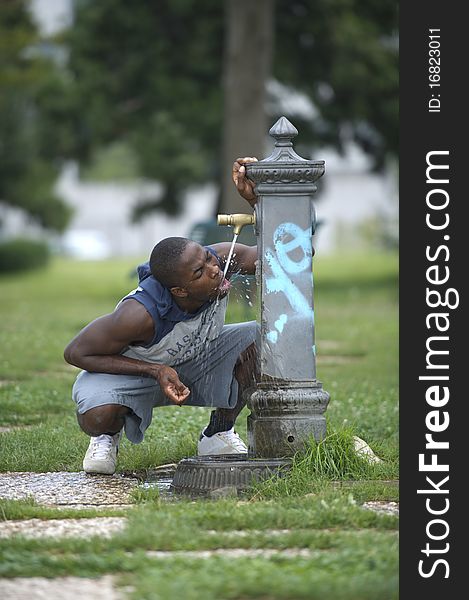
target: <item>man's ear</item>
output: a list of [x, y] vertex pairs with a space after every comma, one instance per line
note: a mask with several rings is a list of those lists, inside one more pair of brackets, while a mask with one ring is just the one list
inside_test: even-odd
[[180, 287], [171, 287], [170, 290], [171, 294], [177, 297], [181, 298], [186, 297], [188, 296], [188, 292], [186, 288]]

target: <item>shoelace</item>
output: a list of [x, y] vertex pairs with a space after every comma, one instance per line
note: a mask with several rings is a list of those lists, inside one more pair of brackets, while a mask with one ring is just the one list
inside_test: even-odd
[[219, 436], [225, 439], [229, 443], [237, 449], [237, 450], [246, 451], [246, 446], [238, 434], [232, 430], [224, 432], [219, 432]]
[[93, 458], [98, 459], [106, 459], [109, 453], [112, 448], [113, 442], [113, 437], [104, 434], [94, 438], [92, 449], [91, 453]]

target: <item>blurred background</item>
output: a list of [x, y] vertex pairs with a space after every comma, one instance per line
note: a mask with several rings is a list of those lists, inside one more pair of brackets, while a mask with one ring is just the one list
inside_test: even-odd
[[[238, 156], [266, 157], [274, 146], [267, 130], [284, 114], [299, 130], [294, 149], [305, 158], [326, 160], [326, 172], [319, 184], [315, 205], [319, 224], [314, 241], [317, 255], [351, 250], [396, 250], [398, 242], [398, 3], [388, 0], [162, 0], [153, 3], [145, 0], [1, 0], [0, 5], [0, 272], [41, 265], [53, 254], [87, 261], [148, 255], [155, 243], [166, 236], [177, 235], [212, 242], [216, 212], [248, 212], [248, 205], [238, 197], [231, 182], [231, 165]], [[230, 239], [232, 235], [217, 228], [218, 239]]]

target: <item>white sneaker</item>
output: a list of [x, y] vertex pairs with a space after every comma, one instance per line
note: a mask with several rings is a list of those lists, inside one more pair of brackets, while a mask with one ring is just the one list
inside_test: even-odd
[[231, 430], [216, 433], [209, 437], [204, 435], [202, 431], [201, 438], [198, 443], [198, 455], [213, 455], [236, 454], [248, 453], [248, 449], [246, 445], [233, 428]]
[[118, 449], [120, 440], [122, 435], [122, 431], [112, 436], [105, 434], [95, 437], [91, 437], [89, 445], [83, 461], [83, 470], [87, 473], [112, 475], [116, 471]]

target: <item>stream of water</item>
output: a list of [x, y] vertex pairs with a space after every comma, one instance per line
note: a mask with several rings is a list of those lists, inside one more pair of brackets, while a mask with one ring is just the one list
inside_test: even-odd
[[226, 274], [228, 270], [232, 256], [234, 250], [234, 246], [237, 240], [239, 234], [235, 233], [233, 238], [228, 256], [225, 266], [223, 276], [226, 277]]

